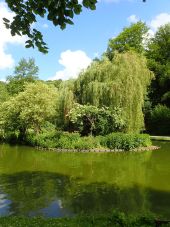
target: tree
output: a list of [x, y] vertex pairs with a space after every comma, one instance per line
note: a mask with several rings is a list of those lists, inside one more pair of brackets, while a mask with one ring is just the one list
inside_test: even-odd
[[77, 100], [80, 104], [88, 104], [93, 105], [99, 107], [106, 106], [113, 110], [117, 106], [122, 109], [123, 117], [126, 123], [125, 132], [138, 132], [144, 128], [144, 124], [143, 115], [142, 109], [144, 104], [144, 100], [147, 92], [147, 88], [150, 84], [153, 74], [148, 70], [147, 66], [147, 62], [145, 57], [133, 52], [127, 52], [120, 54], [115, 54], [114, 59], [111, 61], [105, 57], [105, 58], [98, 62], [93, 62], [91, 66], [84, 72], [80, 75], [75, 84], [75, 93]]
[[35, 134], [39, 133], [44, 122], [52, 120], [56, 113], [55, 108], [56, 110], [56, 99], [57, 93], [56, 89], [45, 84], [41, 82], [37, 82], [35, 83], [27, 84], [24, 91], [13, 97], [12, 97], [1, 105], [0, 111], [1, 127], [3, 127], [5, 131], [18, 131], [20, 138], [24, 139], [28, 129], [33, 129]]
[[56, 110], [56, 126], [59, 128], [63, 129], [67, 128], [68, 118], [67, 120], [67, 115], [68, 113], [72, 108], [75, 102], [74, 91], [74, 80], [71, 79], [71, 80], [61, 82], [58, 87], [58, 92]]
[[22, 91], [24, 90], [24, 84], [30, 82], [34, 82], [39, 79], [38, 78], [37, 75], [39, 70], [38, 66], [35, 65], [35, 60], [32, 58], [31, 57], [28, 61], [25, 59], [23, 57], [15, 68], [14, 73], [14, 75], [10, 76], [7, 77], [7, 86], [8, 92], [12, 95], [17, 94]]
[[7, 100], [9, 95], [7, 89], [7, 84], [5, 82], [1, 82], [0, 80], [0, 103], [1, 103]]
[[47, 0], [45, 1], [41, 0], [37, 1], [29, 0], [23, 1], [25, 0], [5, 0], [9, 7], [15, 14], [13, 21], [9, 21], [8, 18], [3, 18], [5, 24], [8, 29], [10, 29], [13, 36], [17, 34], [20, 35], [27, 35], [28, 39], [26, 42], [26, 48], [34, 47], [38, 47], [38, 50], [44, 53], [48, 53], [48, 49], [46, 44], [43, 40], [43, 36], [42, 36], [41, 32], [36, 29], [31, 29], [31, 25], [37, 21], [37, 16], [44, 17], [46, 16], [48, 20], [53, 22], [54, 26], [60, 26], [61, 30], [65, 28], [67, 24], [73, 24], [73, 18], [75, 14], [80, 14], [83, 6], [89, 9], [94, 10], [96, 9], [97, 0], [83, 0], [81, 4], [78, 0]]
[[110, 133], [114, 131], [120, 131], [124, 129], [125, 123], [122, 117], [122, 113], [120, 108], [115, 108], [112, 111], [105, 107], [99, 108], [95, 106], [89, 105], [80, 105], [77, 102], [69, 112], [68, 115], [70, 121], [73, 125], [74, 129], [80, 132], [82, 136], [93, 135], [105, 135]]
[[106, 55], [110, 58], [108, 59], [112, 59], [116, 51], [120, 53], [132, 50], [138, 53], [144, 53], [145, 48], [144, 44], [144, 40], [146, 43], [148, 28], [145, 23], [144, 23], [140, 21], [138, 22], [133, 24], [132, 23], [130, 27], [125, 27], [121, 33], [115, 38], [109, 40], [108, 47], [106, 53]]
[[151, 133], [153, 135], [164, 135], [162, 136], [168, 135], [169, 137], [170, 133], [170, 108], [164, 105], [158, 104], [158, 105], [154, 107], [151, 111], [148, 126], [147, 124], [148, 128], [150, 134]]
[[148, 59], [148, 65], [150, 69], [154, 72], [155, 76], [155, 80], [152, 81], [149, 94], [151, 101], [153, 105], [154, 106], [160, 103], [165, 104], [169, 107], [170, 107], [170, 23], [160, 27], [153, 38], [151, 40], [148, 46], [147, 50], [146, 55]]

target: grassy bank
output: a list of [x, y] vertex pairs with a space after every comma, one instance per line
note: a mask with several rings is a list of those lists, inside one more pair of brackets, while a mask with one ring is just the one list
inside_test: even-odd
[[107, 215], [89, 216], [82, 216], [71, 218], [48, 218], [48, 219], [37, 217], [32, 218], [24, 217], [1, 217], [0, 220], [0, 226], [3, 227], [24, 227], [22, 226], [31, 227], [54, 227], [52, 226], [59, 227], [92, 227], [107, 227], [111, 226], [118, 227], [151, 227], [162, 226], [160, 227], [166, 226], [166, 227], [170, 226], [170, 224], [166, 223], [162, 221], [157, 221], [154, 216], [147, 215], [141, 216], [127, 216], [123, 213], [119, 213], [115, 212], [106, 216]]
[[150, 136], [151, 140], [160, 141], [170, 141], [170, 135], [169, 137], [167, 136]]

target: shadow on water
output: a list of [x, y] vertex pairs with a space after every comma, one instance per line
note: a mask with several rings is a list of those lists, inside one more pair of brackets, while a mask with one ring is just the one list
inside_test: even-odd
[[75, 178], [65, 175], [54, 173], [34, 171], [36, 172], [29, 172], [25, 171], [25, 172], [10, 174], [0, 174], [0, 215], [16, 215], [35, 216], [40, 215], [48, 217], [55, 217], [70, 216], [82, 213], [104, 213], [114, 209], [122, 210], [126, 213], [136, 214], [148, 212], [160, 213], [161, 208], [161, 212], [165, 217], [170, 218], [170, 192], [157, 191], [149, 188], [143, 188], [137, 185], [129, 188], [122, 188], [115, 185], [99, 182], [101, 183], [82, 183], [81, 178]]

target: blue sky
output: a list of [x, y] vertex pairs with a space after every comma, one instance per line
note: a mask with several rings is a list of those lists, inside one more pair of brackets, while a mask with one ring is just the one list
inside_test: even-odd
[[66, 29], [62, 32], [58, 27], [54, 27], [51, 22], [44, 19], [38, 19], [38, 22], [34, 26], [44, 34], [44, 40], [48, 43], [49, 49], [49, 53], [45, 55], [37, 51], [37, 49], [24, 49], [24, 37], [11, 37], [8, 31], [4, 27], [1, 18], [5, 16], [8, 17], [12, 17], [12, 15], [3, 1], [0, 1], [0, 29], [1, 33], [0, 40], [0, 80], [4, 80], [7, 76], [12, 74], [15, 66], [22, 57], [28, 59], [29, 57], [34, 58], [36, 63], [39, 67], [39, 77], [44, 80], [51, 79], [67, 79], [71, 77], [76, 77], [81, 70], [86, 68], [94, 57], [99, 56], [106, 50], [108, 41], [110, 38], [114, 37], [121, 31], [123, 27], [130, 25], [130, 23], [139, 20], [145, 21], [150, 28], [150, 33], [154, 33], [160, 25], [170, 22], [170, 0], [149, 0], [145, 3], [140, 0], [100, 0], [97, 5], [97, 9], [95, 11], [91, 11], [84, 8], [82, 14], [74, 17], [74, 25], [68, 25]]

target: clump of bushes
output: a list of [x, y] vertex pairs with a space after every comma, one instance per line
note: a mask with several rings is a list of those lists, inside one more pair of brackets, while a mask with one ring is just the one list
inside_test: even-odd
[[85, 137], [81, 137], [79, 133], [57, 132], [52, 132], [47, 132], [41, 133], [35, 136], [34, 134], [30, 134], [27, 139], [28, 143], [34, 146], [38, 146], [48, 148], [74, 149], [93, 149], [97, 148], [112, 149], [118, 149], [126, 151], [134, 149], [140, 147], [146, 147], [151, 145], [151, 141], [149, 135], [145, 134], [132, 134], [116, 133], [112, 133], [105, 136], [99, 136], [95, 137], [91, 136]]
[[70, 133], [66, 132], [59, 135], [61, 136], [58, 137], [58, 141], [56, 141], [56, 146], [57, 148], [74, 149], [75, 147], [76, 142], [79, 140], [80, 140], [80, 136], [79, 133]]
[[89, 136], [87, 137], [80, 137], [79, 139], [75, 144], [75, 148], [78, 149], [90, 149], [99, 148], [101, 147], [100, 140], [96, 138], [98, 137]]
[[170, 135], [170, 108], [166, 107], [168, 106], [161, 105], [157, 105], [151, 112], [151, 113], [148, 125], [149, 132], [154, 135]]
[[30, 133], [27, 135], [26, 142], [28, 145], [37, 146], [48, 148], [52, 148], [56, 147], [56, 133], [53, 131], [48, 131], [50, 132], [46, 132], [40, 133], [36, 135], [34, 133]]
[[125, 150], [125, 151], [134, 149], [140, 147], [146, 147], [151, 145], [151, 141], [149, 135], [145, 134], [132, 134], [116, 133], [112, 133], [108, 135], [107, 134], [104, 138], [100, 137], [101, 145], [110, 149], [118, 149]]

